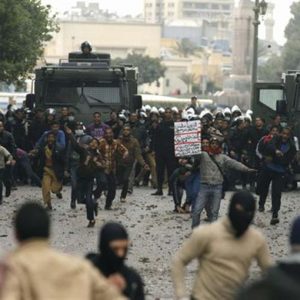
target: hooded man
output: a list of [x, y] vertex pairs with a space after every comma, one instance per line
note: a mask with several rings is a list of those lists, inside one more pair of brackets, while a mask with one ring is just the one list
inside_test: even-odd
[[228, 215], [217, 222], [207, 225], [203, 225], [195, 229], [190, 237], [183, 245], [174, 257], [172, 267], [172, 274], [175, 290], [176, 299], [183, 299], [186, 295], [184, 280], [184, 269], [193, 259], [197, 259], [200, 267], [192, 291], [191, 299], [200, 300], [229, 300], [233, 299], [237, 289], [247, 278], [252, 261], [255, 260], [263, 271], [271, 265], [271, 260], [266, 241], [261, 233], [250, 225], [254, 217], [256, 205], [255, 200], [251, 193], [244, 191], [240, 191], [233, 195], [230, 202]]
[[239, 295], [238, 300], [279, 300], [283, 299], [294, 300], [298, 300], [300, 293], [300, 217], [298, 216], [294, 221], [291, 228], [290, 237], [290, 242], [291, 254], [279, 261], [278, 265], [270, 269], [262, 280], [256, 282], [247, 288], [243, 289]]
[[142, 279], [136, 271], [126, 266], [125, 261], [130, 243], [127, 231], [123, 226], [117, 223], [110, 222], [104, 225], [101, 230], [98, 249], [100, 253], [98, 254], [92, 253], [87, 255], [87, 257], [100, 272], [102, 274], [112, 283], [116, 285], [129, 300], [144, 300], [144, 291]]
[[0, 300], [17, 299], [27, 300], [40, 299], [78, 299], [93, 300], [97, 299], [106, 300], [125, 300], [125, 298], [119, 294], [115, 287], [109, 284], [102, 274], [99, 274], [86, 260], [58, 252], [50, 246], [50, 229], [51, 221], [49, 216], [43, 207], [37, 203], [33, 202], [26, 202], [18, 211], [14, 220], [14, 225], [15, 235], [19, 246], [7, 256], [4, 262], [5, 270], [3, 284], [0, 288]]

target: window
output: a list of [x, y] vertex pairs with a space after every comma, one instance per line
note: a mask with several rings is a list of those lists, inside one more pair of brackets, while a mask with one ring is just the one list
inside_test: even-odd
[[46, 98], [46, 104], [55, 104], [74, 105], [80, 101], [86, 101], [90, 105], [96, 105], [119, 104], [121, 100], [120, 97], [120, 90], [118, 86], [114, 86], [106, 84], [102, 85], [96, 82], [85, 82], [82, 88], [79, 82], [71, 82], [53, 81], [48, 83]]
[[214, 10], [218, 10], [219, 9], [219, 5], [217, 4], [212, 4], [211, 8]]
[[196, 3], [195, 6], [196, 4], [196, 8], [201, 9], [208, 9], [209, 6], [208, 3]]
[[183, 5], [184, 8], [192, 8], [193, 7], [193, 3], [189, 2], [184, 2]]
[[277, 100], [281, 100], [284, 98], [283, 95], [283, 90], [279, 89], [260, 89], [259, 92], [259, 102], [265, 105], [274, 111], [276, 111], [276, 104]]
[[228, 4], [224, 4], [226, 5], [222, 5], [222, 10], [230, 10], [230, 5]]

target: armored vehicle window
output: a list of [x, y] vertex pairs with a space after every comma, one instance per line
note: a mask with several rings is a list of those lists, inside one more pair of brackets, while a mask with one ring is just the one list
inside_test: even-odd
[[120, 94], [120, 87], [116, 86], [112, 83], [85, 82], [73, 82], [56, 81], [48, 83], [46, 98], [46, 103], [54, 105], [55, 104], [75, 104], [79, 102], [86, 102], [90, 105], [98, 105], [98, 106], [110, 104], [120, 104], [121, 99]]
[[276, 109], [276, 104], [277, 100], [279, 100], [283, 99], [283, 90], [277, 89], [260, 89], [259, 92], [259, 102], [260, 102], [265, 105], [271, 109], [275, 111]]
[[[83, 94], [89, 103], [90, 104], [98, 104], [98, 105], [102, 103], [105, 104], [119, 104], [120, 102], [120, 92], [119, 87], [85, 87], [83, 90]], [[79, 93], [80, 91], [82, 89], [79, 89]]]

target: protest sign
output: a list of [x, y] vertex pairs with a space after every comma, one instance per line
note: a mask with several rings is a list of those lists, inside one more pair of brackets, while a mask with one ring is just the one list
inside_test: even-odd
[[196, 155], [201, 153], [201, 123], [199, 120], [197, 121], [175, 122], [174, 131], [175, 156], [178, 157]]

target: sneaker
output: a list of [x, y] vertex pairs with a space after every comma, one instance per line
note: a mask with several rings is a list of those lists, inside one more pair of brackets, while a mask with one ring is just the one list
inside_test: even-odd
[[159, 190], [157, 190], [157, 191], [151, 194], [151, 195], [156, 196], [162, 196], [163, 194], [163, 192]]
[[63, 197], [61, 192], [57, 193], [56, 194], [56, 195], [58, 199], [62, 199]]
[[107, 210], [111, 210], [112, 209], [110, 204], [110, 207], [109, 205], [105, 205], [104, 209]]
[[94, 227], [95, 225], [95, 220], [91, 220], [91, 222], [90, 220], [87, 227], [90, 228]]
[[122, 203], [126, 203], [126, 198], [122, 198], [121, 196], [120, 201]]
[[264, 206], [259, 206], [258, 211], [260, 212], [264, 212], [265, 210]]
[[274, 213], [270, 222], [270, 225], [275, 225], [279, 223], [279, 221], [278, 214], [276, 214]]

